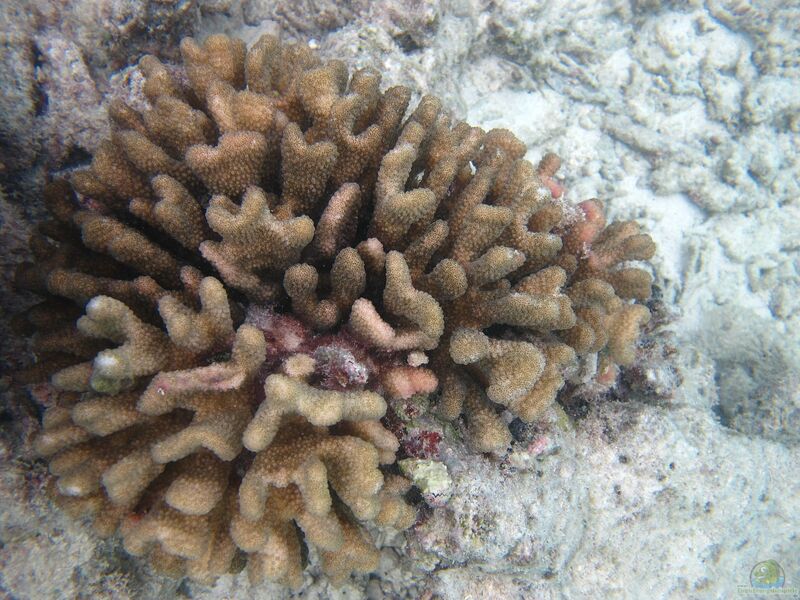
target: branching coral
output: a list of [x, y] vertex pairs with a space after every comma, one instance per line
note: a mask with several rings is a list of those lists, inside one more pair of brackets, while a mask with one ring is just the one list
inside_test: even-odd
[[407, 116], [410, 91], [398, 86], [380, 92], [380, 74], [368, 69], [349, 74], [340, 61], [323, 62], [306, 47], [264, 36], [248, 50], [241, 41], [214, 35], [202, 43], [182, 42], [183, 65], [168, 68], [151, 55], [140, 61], [148, 107], [142, 112], [117, 101], [110, 108], [114, 139], [101, 147], [89, 167], [49, 186], [46, 201], [53, 217], [30, 242], [37, 261], [20, 269], [17, 283], [49, 298], [29, 313], [39, 364], [19, 378], [30, 380], [45, 374], [62, 393], [46, 413], [37, 448], [50, 462], [62, 503], [74, 513], [91, 515], [101, 533], [120, 532], [131, 554], [148, 554], [157, 566], [207, 582], [233, 568], [238, 551], [247, 555], [250, 577], [300, 586], [305, 543], [318, 549], [322, 568], [335, 582], [376, 567], [378, 556], [360, 523], [406, 528], [415, 517], [401, 497], [409, 484], [389, 470], [399, 443], [381, 423], [389, 402], [439, 391], [438, 412], [445, 419], [465, 418], [475, 449], [501, 452], [511, 439], [500, 410], [530, 422], [553, 402], [572, 363], [587, 356], [607, 370], [632, 362], [640, 326], [648, 319], [649, 274], [627, 263], [650, 258], [653, 242], [631, 222], [605, 225], [599, 201], [585, 202], [578, 218], [566, 219], [554, 175], [560, 161], [548, 154], [536, 168], [522, 158], [526, 147], [507, 130], [484, 131], [450, 119], [435, 98], [425, 96]]

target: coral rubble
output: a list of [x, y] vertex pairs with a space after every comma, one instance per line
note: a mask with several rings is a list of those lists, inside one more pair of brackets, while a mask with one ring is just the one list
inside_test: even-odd
[[634, 222], [605, 224], [601, 202], [592, 199], [569, 211], [554, 176], [560, 161], [548, 154], [537, 167], [524, 160], [525, 146], [507, 130], [485, 131], [451, 119], [436, 98], [425, 96], [409, 111], [411, 91], [399, 86], [380, 91], [380, 74], [367, 68], [350, 74], [340, 61], [322, 62], [309, 48], [264, 36], [249, 49], [239, 40], [213, 35], [202, 44], [186, 38], [181, 45], [183, 65], [166, 65], [150, 55], [140, 62], [148, 108], [141, 112], [121, 102], [111, 104], [112, 139], [101, 145], [90, 166], [50, 185], [45, 198], [53, 216], [30, 241], [36, 260], [18, 271], [17, 283], [48, 298], [26, 315], [38, 363], [17, 378], [33, 382], [49, 376], [59, 399], [47, 409], [36, 449], [48, 458], [60, 503], [75, 514], [90, 515], [100, 533], [120, 532], [129, 553], [148, 556], [161, 569], [208, 582], [246, 560], [252, 581], [268, 578], [299, 587], [308, 544], [316, 549], [324, 572], [335, 582], [377, 566], [378, 554], [359, 524], [407, 528], [415, 516], [402, 497], [409, 483], [391, 470], [399, 442], [381, 422], [389, 403], [438, 392], [435, 410], [442, 419], [466, 421], [472, 447], [484, 452], [502, 452], [511, 440], [501, 410], [529, 422], [551, 404], [570, 373], [580, 371], [608, 380], [633, 359], [640, 327], [649, 317], [650, 275], [629, 262], [650, 259], [655, 246]]

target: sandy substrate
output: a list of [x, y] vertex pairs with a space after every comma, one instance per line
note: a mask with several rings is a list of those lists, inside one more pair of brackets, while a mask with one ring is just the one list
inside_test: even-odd
[[[582, 421], [549, 430], [547, 451], [512, 458], [513, 469], [454, 449], [443, 456], [453, 479], [452, 498], [406, 537], [386, 541], [380, 573], [334, 590], [309, 570], [304, 598], [420, 597], [463, 598], [733, 598], [750, 585], [750, 571], [760, 560], [775, 559], [785, 571], [785, 587], [800, 590], [800, 203], [800, 43], [800, 9], [779, 3], [689, 2], [673, 8], [658, 2], [423, 2], [327, 2], [203, 1], [167, 14], [154, 2], [111, 0], [38, 1], [0, 7], [2, 109], [0, 159], [5, 195], [0, 197], [3, 282], [8, 285], [13, 264], [24, 257], [23, 232], [40, 211], [35, 198], [46, 170], [74, 165], [94, 149], [105, 127], [104, 107], [111, 96], [136, 92], [135, 57], [181, 35], [226, 30], [252, 40], [265, 30], [310, 40], [324, 55], [383, 69], [385, 85], [399, 83], [442, 96], [455, 114], [485, 128], [508, 127], [527, 143], [531, 161], [552, 150], [564, 157], [561, 172], [569, 201], [600, 197], [615, 218], [634, 218], [644, 224], [659, 245], [653, 268], [664, 313], [652, 335], [675, 352], [632, 373], [618, 400], [595, 405]], [[109, 541], [101, 542], [51, 507], [41, 492], [46, 474], [30, 452], [29, 439], [36, 426], [35, 407], [7, 383], [21, 348], [10, 342], [3, 352], [4, 413], [0, 477], [0, 593], [15, 598], [232, 598], [282, 597], [287, 593], [270, 584], [251, 589], [244, 575], [223, 577], [211, 588], [159, 579]], [[3, 308], [7, 315], [28, 300], [4, 293]]]

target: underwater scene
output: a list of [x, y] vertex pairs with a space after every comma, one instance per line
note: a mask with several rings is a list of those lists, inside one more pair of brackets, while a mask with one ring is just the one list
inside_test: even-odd
[[92, 599], [728, 600], [800, 597], [800, 5], [791, 2], [579, 0], [5, 0], [0, 7], [0, 517], [0, 599]]

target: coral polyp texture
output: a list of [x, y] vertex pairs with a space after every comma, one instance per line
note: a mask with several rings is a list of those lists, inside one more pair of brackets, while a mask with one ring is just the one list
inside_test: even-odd
[[109, 109], [113, 132], [86, 167], [50, 184], [44, 197], [53, 219], [42, 223], [30, 243], [36, 261], [19, 269], [17, 284], [47, 297], [26, 314], [37, 364], [17, 376], [24, 382], [48, 381], [58, 392], [45, 414], [36, 449], [49, 460], [57, 500], [71, 513], [90, 516], [100, 534], [120, 533], [130, 554], [148, 556], [159, 569], [207, 582], [246, 563], [250, 577], [300, 586], [309, 546], [334, 584], [377, 567], [378, 553], [365, 527], [408, 528], [415, 514], [402, 498], [410, 485], [393, 465], [399, 442], [381, 422], [393, 402], [428, 394], [441, 418], [464, 423], [473, 450], [502, 453], [511, 440], [504, 413], [530, 422], [553, 403], [567, 376], [587, 372], [606, 381], [634, 359], [640, 328], [649, 318], [650, 275], [630, 262], [650, 259], [655, 245], [633, 222], [606, 224], [599, 200], [568, 207], [554, 178], [560, 160], [550, 153], [536, 167], [523, 159], [527, 147], [507, 130], [485, 130], [452, 120], [435, 97], [425, 96], [412, 109], [410, 89], [398, 86], [381, 91], [379, 73], [367, 68], [350, 74], [342, 61], [322, 61], [307, 47], [264, 36], [249, 49], [241, 41], [216, 34], [200, 44], [188, 38], [180, 45], [184, 63], [170, 66], [149, 55], [138, 64], [145, 77], [143, 111], [116, 100]]

